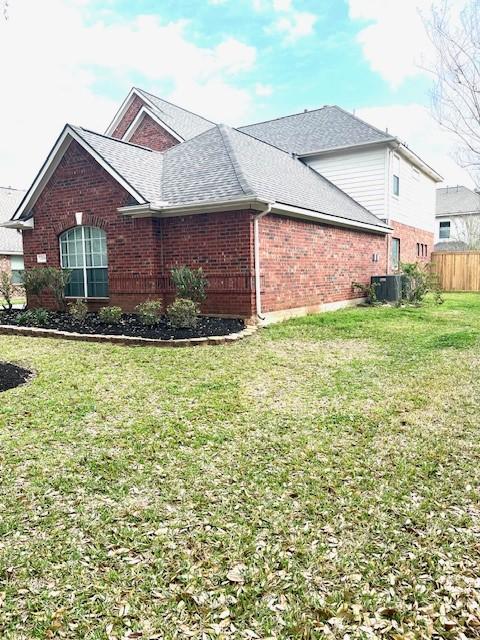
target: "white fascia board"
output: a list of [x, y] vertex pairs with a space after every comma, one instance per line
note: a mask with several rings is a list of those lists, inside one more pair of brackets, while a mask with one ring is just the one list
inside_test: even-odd
[[117, 208], [117, 211], [123, 215], [130, 217], [170, 217], [210, 212], [231, 211], [245, 209], [263, 210], [267, 204], [274, 204], [266, 199], [253, 196], [246, 196], [233, 199], [217, 200], [174, 205], [155, 203], [149, 203], [146, 205], [137, 205]]
[[272, 213], [276, 213], [280, 215], [285, 215], [297, 218], [320, 222], [329, 225], [368, 231], [373, 231], [380, 234], [392, 234], [393, 228], [383, 225], [379, 219], [379, 225], [372, 224], [351, 220], [337, 216], [322, 213], [279, 203], [275, 203], [272, 209]]
[[372, 147], [385, 145], [387, 143], [396, 141], [397, 139], [393, 137], [390, 137], [383, 140], [378, 140], [348, 145], [337, 146], [324, 149], [303, 154], [295, 154], [300, 159], [332, 154], [345, 152], [346, 151], [354, 151]]
[[118, 124], [133, 100], [135, 96], [137, 96], [142, 99], [143, 99], [134, 88], [132, 88], [122, 103], [119, 109], [112, 120], [104, 134], [110, 136], [111, 136]]
[[246, 208], [263, 211], [266, 205], [272, 205], [272, 213], [321, 222], [326, 224], [376, 232], [382, 234], [392, 234], [393, 228], [383, 226], [379, 219], [379, 225], [358, 222], [339, 217], [274, 202], [263, 198], [247, 196], [233, 200], [220, 200], [171, 206], [167, 204], [162, 206], [152, 204], [123, 207], [116, 209], [120, 214], [130, 217], [170, 217], [200, 213], [238, 210]]
[[67, 124], [48, 156], [47, 159], [41, 169], [12, 218], [12, 220], [17, 220], [24, 213], [32, 208], [43, 190], [46, 184], [55, 170], [73, 139], [81, 146], [129, 193], [138, 201], [145, 203], [145, 198], [129, 183], [92, 147]]
[[416, 154], [407, 147], [397, 138], [392, 136], [383, 140], [360, 143], [352, 145], [346, 145], [329, 148], [303, 154], [298, 154], [298, 157], [302, 159], [312, 158], [324, 155], [333, 155], [338, 153], [359, 151], [365, 149], [377, 146], [387, 145], [391, 148], [395, 150], [406, 158], [430, 177], [437, 183], [443, 181], [443, 177], [431, 167]]
[[[14, 220], [5, 222], [0, 224], [0, 228], [1, 227], [9, 229], [24, 230], [24, 229], [28, 230], [34, 228], [34, 221], [32, 217], [27, 220]], [[19, 254], [23, 254], [20, 251]]]
[[180, 136], [172, 129], [158, 117], [157, 117], [151, 109], [143, 105], [137, 115], [128, 128], [122, 138], [123, 141], [129, 141], [134, 133], [137, 129], [143, 120], [146, 115], [147, 115], [155, 121], [158, 125], [164, 129], [171, 135], [181, 143], [185, 140]]

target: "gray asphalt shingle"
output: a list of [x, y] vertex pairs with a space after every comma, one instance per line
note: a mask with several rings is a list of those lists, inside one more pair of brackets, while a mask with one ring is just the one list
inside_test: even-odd
[[[0, 224], [9, 221], [23, 198], [25, 191], [0, 187]], [[17, 230], [4, 228], [0, 227], [0, 255], [4, 254], [17, 253], [22, 252], [22, 236]]]
[[291, 153], [302, 155], [339, 147], [391, 140], [392, 136], [376, 128], [337, 106], [325, 106], [319, 109], [291, 115], [268, 121], [244, 126], [238, 129], [242, 131]]
[[449, 215], [461, 213], [465, 213], [480, 212], [480, 194], [475, 192], [464, 186], [458, 186], [454, 187], [448, 187], [437, 189], [436, 196], [436, 215]]
[[187, 140], [200, 134], [215, 126], [214, 123], [198, 115], [153, 95], [141, 89], [135, 89], [154, 105], [156, 114], [160, 119], [185, 140]]
[[153, 151], [77, 127], [71, 127], [92, 148], [149, 203], [166, 202], [171, 206], [237, 198], [247, 196], [262, 198], [332, 216], [385, 228], [384, 223], [338, 188], [292, 155], [242, 132], [225, 125], [217, 125], [205, 132], [164, 152]]

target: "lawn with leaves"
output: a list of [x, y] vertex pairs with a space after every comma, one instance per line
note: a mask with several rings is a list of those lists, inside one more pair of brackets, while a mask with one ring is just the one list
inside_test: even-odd
[[449, 295], [444, 305], [419, 308], [363, 308], [307, 317], [267, 328], [250, 339], [229, 346], [188, 349], [134, 348], [0, 335], [0, 359], [20, 364], [37, 372], [30, 384], [0, 394], [0, 635], [1, 639], [246, 638], [480, 638], [480, 517], [479, 490], [480, 436], [480, 295]]

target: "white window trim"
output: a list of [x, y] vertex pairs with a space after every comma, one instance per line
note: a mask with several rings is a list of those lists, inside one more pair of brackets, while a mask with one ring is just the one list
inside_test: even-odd
[[[438, 237], [439, 241], [447, 241], [447, 242], [453, 239], [452, 236], [452, 230], [453, 226], [452, 221], [451, 219], [442, 219], [438, 221]], [[440, 235], [441, 223], [445, 223], [443, 222], [448, 222], [449, 224], [449, 237], [447, 238], [442, 238]]]
[[[85, 264], [81, 268], [83, 272], [84, 290], [85, 296], [64, 296], [68, 299], [82, 299], [93, 300], [97, 299], [104, 300], [108, 300], [110, 297], [92, 296], [88, 296], [88, 284], [86, 260], [84, 259]], [[62, 236], [72, 230], [72, 229], [68, 229], [61, 233], [58, 238], [59, 243], [60, 265], [62, 269], [71, 269], [68, 267], [64, 267], [62, 263]], [[81, 230], [82, 240], [82, 244], [85, 258], [86, 254], [85, 249], [86, 246], [85, 241], [85, 227], [91, 225], [82, 225], [78, 226]], [[107, 255], [107, 267], [90, 267], [91, 269], [98, 268], [107, 269], [107, 279], [108, 277], [108, 252]], [[75, 267], [75, 269], [79, 269], [81, 267]], [[108, 285], [108, 278], [107, 280], [107, 287]], [[74, 229], [78, 227], [72, 227]]]

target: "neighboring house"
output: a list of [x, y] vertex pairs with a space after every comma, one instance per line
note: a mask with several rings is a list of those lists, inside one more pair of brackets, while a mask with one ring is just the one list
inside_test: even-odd
[[435, 251], [459, 251], [480, 249], [480, 193], [471, 190], [464, 186], [457, 186], [437, 189], [435, 247]]
[[443, 178], [397, 138], [376, 128], [337, 106], [325, 106], [321, 108], [243, 127], [241, 130], [293, 154], [320, 173], [393, 228], [388, 248], [389, 270], [397, 271], [401, 262], [428, 262], [433, 247], [435, 207], [435, 186]]
[[[327, 178], [298, 157], [297, 153], [315, 151], [315, 160], [308, 160], [317, 170], [324, 157], [319, 145], [319, 122], [306, 131], [291, 134], [301, 138], [302, 145], [293, 149], [279, 141], [261, 140], [259, 131], [240, 130], [214, 123], [139, 89], [132, 89], [104, 135], [67, 124], [8, 226], [23, 230], [26, 268], [49, 265], [71, 269], [73, 277], [66, 294], [71, 298], [87, 298], [91, 309], [114, 303], [129, 311], [142, 300], [163, 296], [167, 302], [174, 296], [170, 275], [171, 268], [183, 264], [203, 268], [210, 283], [203, 312], [269, 320], [357, 302], [359, 293], [352, 291], [352, 282], [369, 283], [372, 275], [388, 273], [391, 227], [401, 240], [400, 258], [410, 260], [412, 242], [433, 244], [433, 209], [429, 223], [426, 203], [435, 198], [426, 189], [440, 177], [392, 137], [376, 141], [387, 158], [393, 145], [401, 166], [391, 176], [385, 159], [384, 207], [372, 212], [330, 181], [331, 173], [326, 169]], [[387, 202], [388, 185], [394, 174], [400, 182], [398, 200]], [[411, 215], [406, 203], [425, 190], [425, 198], [417, 205], [417, 218]], [[336, 125], [340, 136], [348, 121], [361, 122], [339, 109], [342, 120]], [[325, 147], [331, 148], [332, 126], [324, 123]], [[358, 180], [370, 189], [360, 170]], [[41, 303], [50, 306], [54, 302], [47, 298]], [[311, 135], [310, 147], [302, 142]], [[410, 181], [421, 186], [409, 188]], [[377, 131], [362, 122], [365, 129]]]
[[[13, 283], [17, 285], [21, 285], [21, 277], [24, 267], [23, 259], [22, 238], [21, 233], [14, 229], [2, 228], [0, 225], [0, 271], [5, 271], [11, 275]], [[9, 188], [0, 187], [0, 224], [9, 220], [17, 209], [26, 191]]]

